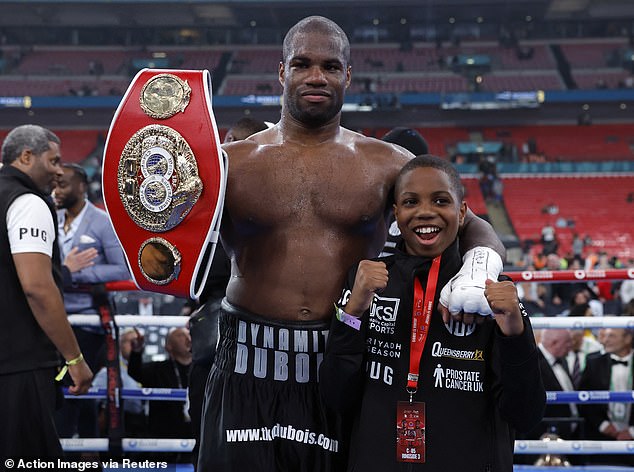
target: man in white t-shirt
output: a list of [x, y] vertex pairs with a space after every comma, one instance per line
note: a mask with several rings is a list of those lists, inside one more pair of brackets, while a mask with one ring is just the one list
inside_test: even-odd
[[36, 125], [23, 125], [12, 130], [4, 140], [1, 151], [3, 166], [0, 170], [0, 298], [4, 306], [0, 313], [0, 423], [0, 461], [6, 458], [35, 457], [42, 459], [61, 455], [62, 451], [53, 422], [56, 394], [55, 377], [60, 363], [58, 352], [65, 360], [64, 369], [56, 376], [59, 380], [68, 370], [74, 385], [69, 389], [72, 394], [84, 394], [91, 385], [92, 372], [84, 361], [65, 312], [61, 290], [62, 286], [54, 209], [49, 195], [58, 177], [62, 173], [59, 138], [50, 131]]

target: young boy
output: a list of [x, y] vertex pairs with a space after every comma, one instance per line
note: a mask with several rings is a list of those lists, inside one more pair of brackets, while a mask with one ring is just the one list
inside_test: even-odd
[[320, 389], [325, 402], [338, 411], [352, 414], [353, 421], [347, 470], [496, 471], [512, 471], [514, 430], [529, 430], [541, 420], [545, 403], [545, 393], [540, 376], [536, 347], [529, 319], [520, 307], [515, 286], [511, 281], [487, 281], [485, 295], [494, 315], [469, 325], [451, 320], [446, 324], [437, 308], [440, 289], [459, 271], [461, 265], [456, 238], [466, 210], [459, 174], [449, 162], [435, 156], [423, 155], [412, 160], [404, 166], [396, 181], [394, 212], [402, 237], [396, 254], [383, 258], [362, 261], [352, 270], [337, 306], [320, 372]]

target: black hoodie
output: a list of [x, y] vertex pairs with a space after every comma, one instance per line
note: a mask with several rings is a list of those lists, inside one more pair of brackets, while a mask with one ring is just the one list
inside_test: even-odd
[[[519, 336], [505, 337], [490, 316], [482, 324], [466, 326], [461, 323], [444, 324], [440, 313], [434, 309], [421, 361], [418, 388], [413, 401], [425, 402], [426, 462], [421, 465], [396, 461], [396, 402], [410, 399], [406, 390], [409, 359], [414, 276], [418, 276], [424, 289], [432, 259], [408, 255], [398, 250], [395, 255], [379, 259], [387, 265], [389, 280], [386, 289], [374, 297], [370, 309], [363, 314], [361, 331], [355, 330], [334, 317], [320, 374], [320, 389], [325, 402], [331, 407], [354, 416], [347, 471], [360, 471], [513, 471], [514, 430], [527, 431], [541, 421], [546, 397], [539, 370], [536, 346], [528, 317], [524, 317], [525, 331]], [[461, 264], [456, 242], [443, 253], [434, 306], [437, 306], [439, 292], [448, 280], [458, 272]], [[340, 302], [348, 299], [357, 271], [356, 265], [349, 273]]]

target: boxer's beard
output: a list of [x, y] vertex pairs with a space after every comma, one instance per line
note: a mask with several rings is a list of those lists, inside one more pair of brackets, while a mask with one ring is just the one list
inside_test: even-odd
[[289, 112], [292, 117], [298, 121], [311, 128], [315, 128], [324, 125], [330, 121], [340, 112], [342, 105], [341, 99], [337, 96], [333, 97], [329, 105], [325, 107], [321, 104], [310, 104], [305, 106], [301, 106], [297, 96], [288, 97], [287, 103]]

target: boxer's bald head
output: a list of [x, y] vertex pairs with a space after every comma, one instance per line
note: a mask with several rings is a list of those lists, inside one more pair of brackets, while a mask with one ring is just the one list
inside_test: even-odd
[[283, 42], [283, 61], [285, 64], [292, 51], [295, 38], [298, 34], [311, 33], [316, 33], [338, 39], [341, 43], [341, 48], [346, 64], [348, 64], [350, 59], [350, 46], [348, 38], [344, 31], [334, 22], [327, 18], [320, 16], [310, 16], [301, 20], [292, 27], [290, 29], [286, 35]]

